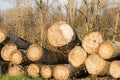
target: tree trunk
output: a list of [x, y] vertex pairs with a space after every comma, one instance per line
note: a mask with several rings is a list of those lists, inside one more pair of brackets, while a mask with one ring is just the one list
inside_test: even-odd
[[27, 70], [26, 70], [29, 76], [34, 77], [38, 77], [40, 73], [40, 69], [42, 65], [40, 64], [31, 64], [27, 66]]
[[41, 68], [40, 72], [42, 77], [45, 79], [51, 79], [53, 76], [53, 67], [55, 66], [51, 65], [43, 65]]
[[32, 44], [31, 47], [30, 45], [27, 51], [27, 55], [28, 59], [34, 62], [41, 62], [43, 64], [54, 64], [67, 63], [68, 62], [67, 58], [68, 57], [64, 54], [53, 52], [51, 51], [41, 47], [36, 44]]
[[118, 60], [111, 62], [109, 70], [109, 74], [114, 78], [119, 78], [120, 80], [120, 61], [116, 61]]
[[96, 32], [93, 32], [89, 33], [84, 35], [86, 36], [84, 36], [82, 41], [82, 45], [85, 51], [90, 54], [94, 54], [98, 52], [98, 46], [103, 42], [103, 38], [101, 34], [102, 33]]
[[85, 61], [87, 57], [87, 53], [85, 52], [81, 46], [75, 46], [70, 52], [68, 55], [68, 60], [71, 65], [75, 67], [79, 67], [83, 64], [84, 64]]
[[110, 63], [101, 58], [99, 55], [95, 54], [89, 56], [88, 57], [85, 62], [85, 65], [87, 69], [88, 73], [95, 75], [97, 75], [104, 76], [108, 74], [109, 65]]
[[1, 58], [2, 56], [3, 60], [8, 61], [10, 61], [9, 57], [10, 57], [12, 51], [13, 51], [17, 49], [17, 46], [13, 43], [7, 43], [9, 44], [4, 44], [6, 45], [2, 48], [1, 53]]
[[5, 40], [3, 43], [9, 43], [7, 42], [14, 43], [15, 43], [19, 49], [26, 49], [30, 46], [28, 45], [31, 45], [31, 43], [21, 38], [14, 34], [10, 32], [8, 32]]
[[53, 69], [53, 75], [56, 80], [67, 80], [67, 79], [75, 77], [76, 78], [85, 76], [87, 73], [85, 70], [85, 67], [83, 66], [78, 67], [80, 68], [76, 68], [69, 64], [63, 64], [59, 65], [56, 65]]
[[14, 65], [8, 69], [8, 72], [9, 76], [16, 76], [21, 75], [25, 73], [24, 68], [19, 65]]
[[59, 47], [57, 48], [61, 50], [62, 47], [62, 51], [63, 49], [66, 53], [70, 51], [68, 50], [70, 50], [78, 43], [80, 43], [80, 40], [79, 40], [75, 31], [70, 25], [63, 21], [60, 21], [55, 23], [48, 29], [47, 36], [49, 43], [55, 47]]
[[102, 43], [101, 44], [99, 47], [99, 54], [102, 58], [107, 59], [112, 59], [113, 58], [120, 57], [120, 42], [114, 41], [105, 41]]

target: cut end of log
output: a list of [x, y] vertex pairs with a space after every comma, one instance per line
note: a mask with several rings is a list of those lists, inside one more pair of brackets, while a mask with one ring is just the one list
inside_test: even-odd
[[2, 48], [1, 53], [1, 58], [2, 56], [3, 60], [8, 61], [10, 61], [10, 58], [11, 52], [17, 49], [17, 46], [16, 45], [12, 43], [9, 43], [7, 44]]
[[110, 59], [114, 53], [114, 48], [112, 44], [108, 41], [106, 41], [100, 44], [98, 52], [101, 57], [105, 59]]
[[31, 47], [30, 45], [27, 51], [27, 55], [28, 59], [32, 61], [36, 61], [40, 60], [40, 59], [42, 55], [42, 48], [36, 44], [32, 44]]
[[21, 63], [23, 58], [22, 59], [22, 54], [19, 50], [15, 50], [13, 51], [12, 51], [10, 56], [10, 60], [12, 64], [20, 64]]
[[50, 66], [45, 65], [43, 67], [42, 65], [41, 71], [42, 72], [40, 72], [42, 77], [46, 79], [52, 78], [53, 75], [51, 74], [53, 74], [52, 69], [53, 68], [48, 67]]
[[56, 47], [60, 47], [65, 45], [69, 43], [76, 38], [75, 33], [71, 26], [65, 22], [64, 21], [60, 21], [55, 23], [48, 29], [48, 31], [47, 36], [50, 43], [52, 45]]
[[38, 77], [39, 75], [39, 66], [36, 64], [30, 64], [27, 68], [28, 75], [34, 77]]
[[64, 80], [68, 79], [69, 75], [70, 72], [69, 72], [68, 68], [62, 65], [58, 65], [54, 67], [53, 71], [53, 75], [55, 79], [60, 80]]
[[7, 34], [4, 30], [0, 30], [0, 42], [2, 42], [6, 39], [7, 35]]
[[77, 46], [73, 48], [68, 55], [68, 59], [71, 65], [75, 66], [73, 67], [78, 67], [83, 64], [84, 64], [85, 61], [87, 57], [87, 53], [84, 51], [82, 47], [78, 46]]
[[16, 76], [24, 74], [24, 70], [21, 70], [23, 69], [19, 66], [15, 65], [14, 66], [9, 68], [8, 73], [10, 76]]
[[85, 62], [85, 67], [86, 65], [87, 70], [90, 74], [97, 75], [98, 75], [102, 72], [106, 65], [106, 61], [99, 56], [100, 55], [95, 54], [88, 56], [88, 57]]
[[98, 52], [98, 48], [99, 44], [101, 44], [103, 42], [103, 38], [101, 34], [102, 33], [96, 32], [92, 32], [88, 34], [87, 34], [83, 37], [82, 44], [83, 47], [86, 52], [90, 54], [94, 54]]
[[109, 73], [113, 78], [120, 78], [120, 61], [114, 61], [110, 64]]

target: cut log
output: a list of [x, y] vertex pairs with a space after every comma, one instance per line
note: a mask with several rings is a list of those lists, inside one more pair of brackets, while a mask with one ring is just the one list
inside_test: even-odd
[[85, 51], [90, 54], [94, 54], [98, 52], [98, 47], [103, 41], [103, 35], [102, 37], [101, 33], [97, 32], [93, 32], [89, 33], [84, 35], [86, 36], [84, 36], [82, 41], [82, 45]]
[[5, 31], [1, 29], [0, 30], [0, 43], [4, 41], [6, 39], [7, 35], [6, 31]]
[[40, 73], [40, 66], [42, 65], [36, 64], [29, 64], [31, 65], [27, 66], [27, 72], [29, 76], [34, 77], [38, 77]]
[[47, 36], [50, 43], [52, 45], [56, 47], [64, 46], [64, 45], [68, 44], [73, 40], [75, 40], [76, 36], [76, 35], [73, 29], [70, 25], [63, 21], [60, 21], [55, 23], [48, 29], [48, 33]]
[[53, 69], [53, 77], [57, 80], [65, 80], [75, 77], [76, 78], [85, 76], [87, 73], [85, 70], [86, 69], [82, 66], [81, 66], [78, 68], [76, 68], [69, 64], [62, 64], [60, 65], [56, 65]]
[[29, 60], [36, 62], [40, 62], [44, 64], [54, 64], [67, 63], [68, 62], [67, 58], [68, 57], [64, 54], [53, 52], [51, 51], [41, 47], [36, 44], [32, 44], [31, 47], [30, 45], [27, 51], [27, 56]]
[[79, 67], [83, 64], [84, 64], [85, 61], [87, 57], [87, 53], [83, 50], [83, 48], [79, 46], [75, 46], [70, 52], [68, 55], [68, 60], [71, 65], [75, 67]]
[[23, 68], [24, 67], [22, 67], [19, 65], [14, 65], [8, 69], [8, 72], [9, 76], [16, 76], [23, 75], [25, 72]]
[[29, 46], [30, 45], [32, 44], [26, 40], [23, 39], [14, 34], [10, 32], [8, 32], [6, 38], [3, 43], [15, 43], [19, 49], [27, 49]]
[[41, 68], [40, 72], [42, 77], [45, 79], [51, 79], [53, 76], [53, 66], [51, 65], [43, 65]]
[[101, 57], [105, 59], [110, 59], [118, 57], [120, 57], [120, 42], [114, 41], [104, 41], [104, 42], [100, 44], [98, 52]]
[[114, 78], [119, 78], [120, 80], [120, 61], [116, 61], [118, 60], [111, 62], [109, 70], [109, 74]]
[[12, 51], [13, 51], [17, 49], [17, 46], [13, 43], [7, 43], [9, 44], [4, 44], [6, 45], [2, 48], [1, 53], [1, 58], [2, 56], [3, 60], [8, 61], [10, 61], [9, 57], [10, 57]]
[[98, 54], [94, 54], [89, 56], [88, 57], [85, 62], [85, 65], [87, 69], [88, 73], [95, 75], [104, 76], [108, 74], [109, 69], [109, 65], [110, 63], [101, 58]]

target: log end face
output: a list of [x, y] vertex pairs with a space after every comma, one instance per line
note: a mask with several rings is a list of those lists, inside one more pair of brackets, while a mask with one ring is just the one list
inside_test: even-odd
[[83, 47], [77, 46], [73, 48], [68, 55], [68, 59], [71, 65], [75, 66], [73, 67], [78, 67], [83, 64], [84, 64], [85, 61], [87, 57], [87, 53], [81, 48]]
[[14, 64], [20, 64], [22, 62], [23, 56], [22, 58], [22, 54], [19, 50], [15, 50], [15, 52], [14, 50], [10, 56], [10, 61]]
[[94, 54], [97, 53], [99, 44], [101, 44], [103, 42], [103, 38], [101, 34], [102, 33], [96, 32], [92, 32], [88, 34], [87, 34], [83, 37], [82, 44], [83, 47], [86, 52], [90, 54]]
[[73, 40], [75, 39], [75, 33], [71, 26], [66, 23], [67, 22], [61, 21], [59, 22], [57, 22], [52, 25], [48, 30], [48, 32], [47, 36], [50, 43], [52, 45], [56, 47], [60, 47], [65, 45], [69, 43]]
[[114, 48], [112, 44], [108, 41], [104, 41], [106, 42], [101, 43], [99, 47], [98, 52], [101, 57], [105, 59], [110, 59], [114, 53]]
[[35, 44], [33, 44], [30, 46], [29, 47], [27, 51], [27, 55], [28, 59], [32, 61], [36, 61], [40, 60], [40, 59], [42, 55], [42, 48], [39, 46]]
[[7, 35], [7, 34], [4, 30], [0, 30], [0, 42], [2, 42], [6, 39]]
[[29, 76], [36, 77], [40, 76], [39, 75], [39, 66], [35, 64], [30, 64], [27, 68], [27, 72]]
[[86, 59], [85, 64], [86, 67], [89, 73], [95, 75], [99, 75], [103, 70], [106, 65], [106, 61], [99, 56], [100, 55], [94, 54], [92, 55], [91, 55]]
[[7, 44], [2, 48], [1, 53], [1, 58], [2, 56], [3, 60], [8, 61], [10, 61], [10, 58], [11, 52], [17, 49], [17, 46], [15, 44], [11, 43], [10, 43], [8, 44]]
[[64, 80], [68, 79], [69, 75], [69, 71], [65, 66], [61, 65], [58, 65], [54, 67], [53, 71], [53, 75], [55, 79], [60, 80]]
[[52, 73], [53, 75], [52, 70], [49, 66], [45, 65], [47, 66], [42, 66], [41, 71], [42, 72], [40, 72], [42, 77], [46, 79], [52, 78]]
[[120, 78], [120, 61], [113, 61], [110, 65], [109, 71], [110, 75], [114, 78]]

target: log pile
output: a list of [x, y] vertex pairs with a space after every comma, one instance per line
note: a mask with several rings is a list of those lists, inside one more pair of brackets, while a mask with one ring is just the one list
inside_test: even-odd
[[49, 79], [53, 78], [59, 80], [65, 80], [74, 78], [87, 77], [88, 75], [101, 77], [104, 76], [110, 76], [114, 78], [120, 78], [120, 42], [116, 41], [105, 40], [103, 34], [97, 31], [95, 32], [86, 33], [80, 41], [74, 29], [70, 25], [63, 21], [62, 21], [54, 23], [49, 29], [48, 27], [47, 37], [50, 44], [47, 46], [51, 45], [57, 48], [61, 51], [58, 52], [52, 51], [45, 48], [36, 43], [32, 43], [19, 37], [13, 33], [4, 31], [5, 30], [0, 30], [0, 52], [1, 50], [0, 57], [0, 75], [8, 73], [11, 76], [15, 76], [27, 74], [32, 77], [36, 77], [41, 76], [45, 79]]

